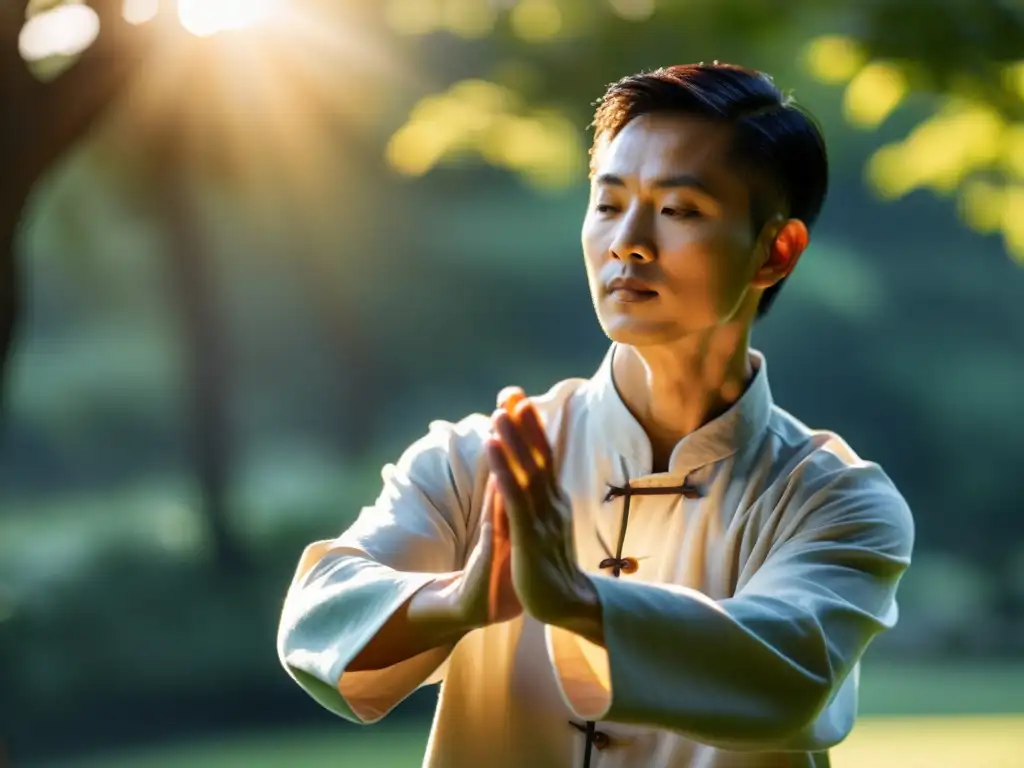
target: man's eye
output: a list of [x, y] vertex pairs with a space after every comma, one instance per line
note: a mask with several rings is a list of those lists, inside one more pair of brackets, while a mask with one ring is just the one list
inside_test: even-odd
[[618, 212], [616, 206], [609, 204], [599, 204], [595, 206], [595, 210], [599, 213], [604, 214], [608, 214]]
[[695, 208], [675, 208], [667, 207], [662, 209], [662, 214], [672, 218], [683, 219], [701, 218], [702, 214], [700, 210]]

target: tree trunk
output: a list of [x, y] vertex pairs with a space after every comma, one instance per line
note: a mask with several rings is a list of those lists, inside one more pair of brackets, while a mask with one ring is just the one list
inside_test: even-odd
[[27, 3], [23, 0], [0, 0], [0, 106], [4, 110], [0, 125], [0, 252], [0, 417], [3, 413], [4, 383], [22, 306], [22, 277], [16, 252], [18, 227], [31, 191], [38, 181], [93, 125], [97, 119], [124, 91], [132, 75], [138, 68], [141, 51], [147, 47], [148, 29], [126, 24], [121, 17], [122, 0], [94, 0], [90, 3], [101, 19], [101, 30], [97, 39], [70, 71], [51, 83], [41, 83], [31, 75], [19, 53], [18, 42]]
[[179, 316], [182, 343], [185, 350], [189, 427], [190, 457], [199, 482], [201, 510], [211, 544], [214, 564], [221, 574], [231, 576], [244, 573], [247, 560], [230, 521], [229, 495], [231, 483], [231, 428], [229, 414], [229, 365], [226, 330], [218, 311], [217, 293], [205, 238], [193, 210], [187, 181], [177, 152], [170, 152], [160, 175], [162, 209], [167, 217], [169, 242], [168, 261], [172, 290]]

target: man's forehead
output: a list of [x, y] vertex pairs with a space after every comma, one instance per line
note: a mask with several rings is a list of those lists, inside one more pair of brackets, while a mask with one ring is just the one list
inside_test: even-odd
[[604, 136], [595, 146], [594, 165], [595, 177], [608, 174], [622, 178], [638, 176], [656, 178], [692, 174], [717, 175], [726, 169], [732, 136], [729, 126], [707, 119], [695, 116], [664, 114], [642, 115], [631, 121], [612, 140]]

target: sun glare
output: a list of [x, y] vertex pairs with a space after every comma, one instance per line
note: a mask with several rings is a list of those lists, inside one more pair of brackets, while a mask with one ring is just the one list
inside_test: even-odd
[[245, 28], [267, 21], [271, 15], [276, 4], [275, 0], [179, 0], [179, 16], [182, 26], [188, 31], [197, 36], [208, 36], [220, 32]]
[[[368, 128], [387, 104], [381, 84], [420, 82], [416, 73], [408, 72], [383, 39], [362, 29], [343, 3], [293, 3], [288, 0], [178, 0], [177, 9], [156, 0], [116, 0], [125, 21], [135, 25], [153, 24], [152, 36], [140, 35], [149, 47], [139, 65], [139, 87], [131, 102], [131, 123], [143, 149], [154, 136], [178, 136], [192, 174], [232, 185], [233, 192], [272, 226], [285, 227], [299, 216], [311, 226], [333, 226], [331, 197], [337, 169], [347, 156], [347, 146], [338, 140], [341, 120], [348, 136]], [[65, 0], [65, 4], [36, 15], [24, 26], [19, 43], [22, 54], [38, 79], [52, 80], [76, 65], [75, 57], [93, 45], [101, 33], [99, 16], [81, 0]], [[190, 45], [183, 35], [202, 37]], [[324, 157], [339, 158], [326, 164]]]
[[[89, 47], [96, 39], [100, 31], [99, 19], [95, 11], [85, 4], [69, 3], [34, 16], [24, 25], [19, 38], [19, 51], [27, 62], [38, 62], [57, 56], [75, 56]], [[179, 17], [181, 25], [193, 35], [208, 36], [219, 32], [247, 28], [266, 22], [283, 0], [179, 0]], [[132, 24], [143, 24], [153, 19], [157, 14], [159, 6], [158, 0], [124, 0], [123, 17]]]
[[159, 0], [125, 0], [123, 6], [123, 16], [125, 20], [131, 24], [138, 25], [146, 23], [156, 17], [159, 11]]
[[100, 23], [97, 14], [89, 6], [75, 4], [62, 6], [31, 18], [23, 27], [19, 37], [19, 50], [23, 58], [29, 62], [38, 62], [54, 56], [73, 56], [88, 48], [96, 39], [100, 30]]

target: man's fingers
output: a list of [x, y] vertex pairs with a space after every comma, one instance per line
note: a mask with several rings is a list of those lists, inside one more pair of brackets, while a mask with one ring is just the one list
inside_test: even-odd
[[503, 409], [511, 416], [514, 423], [520, 430], [531, 451], [534, 462], [542, 469], [549, 468], [552, 464], [550, 446], [548, 442], [538, 412], [521, 388], [516, 386], [509, 386], [500, 391], [497, 399], [499, 408]]
[[551, 447], [536, 409], [529, 400], [523, 399], [516, 407], [514, 420], [519, 425], [520, 431], [530, 448], [534, 461], [541, 470], [548, 470], [552, 468], [553, 463]]
[[500, 496], [493, 476], [488, 478], [484, 496], [481, 516], [480, 543], [484, 548], [484, 552], [489, 556], [493, 553], [493, 546], [495, 519], [495, 503]]
[[493, 545], [492, 550], [495, 556], [503, 547], [509, 546], [509, 525], [503, 496], [499, 488], [496, 476], [491, 474], [488, 479], [484, 502], [483, 524], [489, 527], [487, 532]]
[[497, 620], [506, 568], [511, 554], [510, 543], [508, 533], [508, 522], [505, 510], [503, 497], [500, 492], [496, 492], [491, 510], [493, 524], [491, 570], [489, 576], [488, 601], [488, 618], [491, 623]]
[[525, 392], [519, 386], [509, 386], [502, 389], [497, 396], [497, 406], [505, 410], [511, 415], [519, 403], [526, 398]]
[[496, 551], [503, 546], [507, 545], [509, 541], [509, 524], [503, 496], [499, 493], [495, 493], [491, 511], [491, 518]]
[[532, 449], [521, 430], [510, 415], [502, 411], [498, 411], [494, 418], [494, 425], [497, 435], [520, 485], [525, 488], [529, 485], [538, 468]]
[[[498, 409], [492, 417], [492, 425], [497, 433], [499, 429], [498, 420], [503, 410], [514, 423], [516, 407], [527, 398], [524, 391], [519, 386], [509, 386], [502, 389], [497, 396], [497, 403]], [[525, 466], [516, 460], [513, 455], [513, 468], [521, 484], [525, 486], [529, 480]]]
[[524, 497], [524, 490], [519, 483], [501, 439], [491, 438], [487, 441], [486, 450], [489, 466], [495, 481], [497, 491], [513, 506]]
[[493, 524], [494, 520], [493, 514], [497, 491], [495, 477], [489, 476], [487, 480], [483, 502], [483, 516], [482, 523]]
[[487, 441], [486, 450], [489, 465], [496, 482], [497, 490], [502, 497], [502, 509], [506, 514], [510, 534], [522, 521], [518, 518], [528, 506], [528, 498], [525, 490], [516, 477], [501, 441], [497, 439], [492, 438]]

